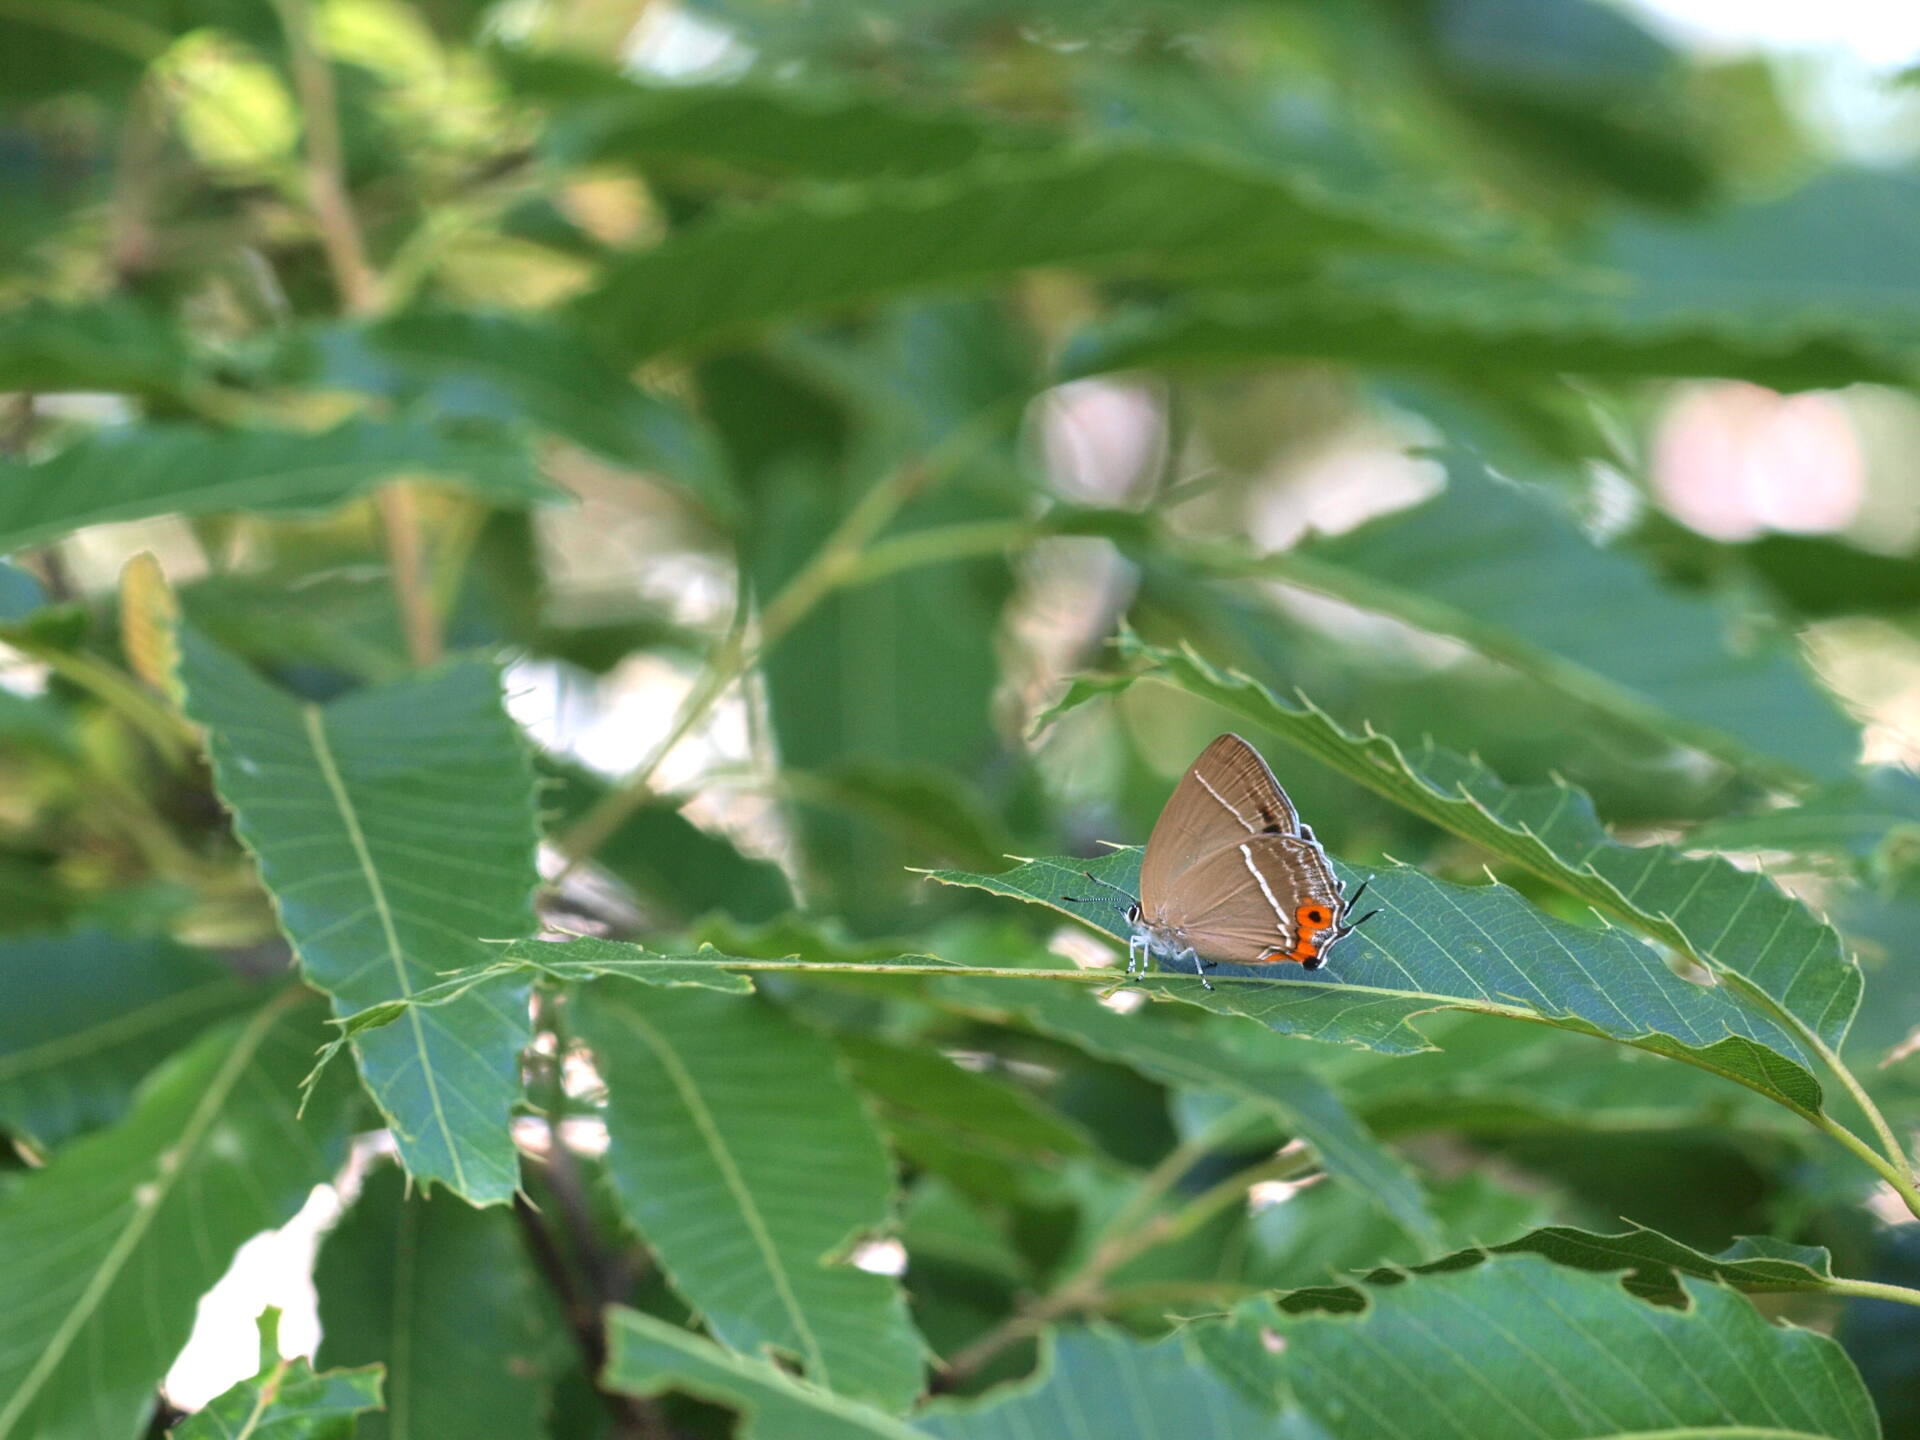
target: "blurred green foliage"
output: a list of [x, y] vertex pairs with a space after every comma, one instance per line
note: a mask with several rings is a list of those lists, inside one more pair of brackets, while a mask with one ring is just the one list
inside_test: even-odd
[[[603, 1436], [1399, 1435], [1906, 1434], [1916, 1422], [1913, 1041], [1920, 1028], [1920, 406], [1920, 171], [1846, 158], [1787, 66], [1693, 55], [1603, 0], [1023, 0], [795, 5], [782, 0], [142, 0], [0, 7], [0, 893], [0, 956], [14, 993], [0, 1035], [0, 1438], [158, 1435], [219, 1385], [169, 1368], [237, 1247], [331, 1181], [346, 1211], [319, 1248], [319, 1368], [281, 1358], [272, 1322], [178, 1434]], [[1259, 746], [1346, 876], [1369, 879], [1383, 914], [1318, 972], [1222, 967], [1215, 990], [1168, 972], [1108, 994], [1128, 928], [1111, 905], [1066, 899], [1087, 870], [1126, 889], [1157, 811], [1191, 756], [1227, 727]]]

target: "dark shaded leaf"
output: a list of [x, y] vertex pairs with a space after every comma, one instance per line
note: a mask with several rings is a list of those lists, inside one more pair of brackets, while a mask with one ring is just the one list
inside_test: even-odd
[[224, 967], [199, 953], [162, 940], [136, 940], [97, 930], [71, 934], [23, 937], [0, 945], [0, 963], [13, 1003], [0, 1008], [0, 1124], [44, 1149], [119, 1118], [139, 1081], [159, 1062], [220, 1021], [259, 1000]]
[[385, 1366], [386, 1414], [364, 1418], [357, 1433], [369, 1440], [422, 1440], [432, 1436], [486, 1435], [508, 1440], [536, 1440], [545, 1435], [544, 1315], [534, 1274], [514, 1218], [503, 1209], [473, 1209], [450, 1194], [431, 1199], [408, 1193], [407, 1176], [396, 1166], [381, 1163], [368, 1177], [354, 1206], [323, 1242], [315, 1272], [323, 1334], [319, 1359], [322, 1364]]
[[849, 86], [775, 84], [749, 79], [713, 85], [639, 83], [617, 70], [550, 54], [501, 49], [496, 58], [518, 95], [547, 101], [549, 120], [540, 140], [543, 151], [559, 164], [697, 162], [765, 176], [855, 181], [932, 175], [959, 167], [993, 149], [1029, 148], [1045, 137], [988, 122], [973, 112], [908, 104]]
[[1115, 1014], [1086, 995], [1063, 994], [1027, 982], [957, 980], [941, 984], [943, 991], [970, 1009], [1004, 1010], [1047, 1033], [1099, 1056], [1127, 1065], [1167, 1084], [1208, 1096], [1223, 1096], [1269, 1114], [1284, 1131], [1311, 1144], [1325, 1170], [1349, 1186], [1358, 1201], [1377, 1208], [1433, 1253], [1438, 1235], [1419, 1182], [1407, 1166], [1352, 1117], [1337, 1093], [1316, 1076], [1272, 1054], [1252, 1058], [1219, 1044], [1198, 1028]]
[[108, 391], [167, 396], [187, 389], [199, 370], [182, 329], [157, 312], [123, 300], [110, 300], [86, 306], [62, 306], [44, 302], [32, 303], [0, 314], [0, 390], [35, 392]]
[[[691, 919], [719, 910], [747, 923], [764, 921], [791, 908], [794, 897], [778, 864], [744, 855], [729, 839], [703, 830], [670, 805], [654, 804], [637, 809], [595, 852], [594, 862], [678, 919]], [[609, 782], [585, 768], [553, 757], [542, 757], [539, 764], [547, 783], [542, 793], [543, 809], [551, 814], [549, 828], [561, 832], [611, 790]]]

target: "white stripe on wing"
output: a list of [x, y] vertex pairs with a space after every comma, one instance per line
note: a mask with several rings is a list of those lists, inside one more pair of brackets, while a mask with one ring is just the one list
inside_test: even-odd
[[1290, 935], [1289, 918], [1276, 898], [1266, 879], [1257, 867], [1248, 845], [1242, 843], [1239, 848], [1248, 869], [1275, 913], [1279, 923], [1278, 927], [1282, 933]]
[[1260, 833], [1259, 828], [1249, 821], [1216, 790], [1197, 769], [1193, 773], [1193, 778], [1215, 799], [1234, 816], [1250, 834]]

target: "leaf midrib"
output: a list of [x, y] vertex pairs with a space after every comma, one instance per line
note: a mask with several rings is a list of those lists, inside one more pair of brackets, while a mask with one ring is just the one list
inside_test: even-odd
[[128, 1038], [215, 1006], [213, 1002], [234, 995], [234, 986], [228, 980], [210, 980], [205, 984], [166, 995], [94, 1025], [0, 1057], [0, 1084], [64, 1060], [76, 1059], [122, 1043]]
[[[378, 918], [402, 1000], [412, 1000], [413, 993], [392, 911], [353, 804], [346, 789], [326, 735], [323, 709], [310, 703], [301, 707], [303, 725], [325, 782], [346, 829]], [[461, 1157], [444, 1110], [419, 1008], [408, 1004], [406, 1012], [433, 1114], [446, 1148], [457, 1189], [464, 1194], [468, 1188]]]
[[629, 1007], [620, 1006], [617, 1013], [646, 1043], [667, 1071], [670, 1080], [707, 1145], [767, 1267], [777, 1293], [807, 1351], [808, 1371], [822, 1387], [831, 1388], [829, 1371], [821, 1346], [800, 1306], [786, 1268], [764, 1219], [689, 1071], [668, 1040]]
[[162, 1157], [173, 1156], [173, 1163], [157, 1165], [152, 1203], [143, 1206], [138, 1204], [79, 1297], [0, 1416], [0, 1440], [12, 1434], [14, 1425], [35, 1399], [119, 1276], [121, 1270], [164, 1206], [176, 1183], [192, 1168], [193, 1157], [267, 1034], [283, 1012], [300, 999], [301, 991], [292, 988], [268, 1003], [245, 1029], [198, 1101], [176, 1143], [161, 1152]]

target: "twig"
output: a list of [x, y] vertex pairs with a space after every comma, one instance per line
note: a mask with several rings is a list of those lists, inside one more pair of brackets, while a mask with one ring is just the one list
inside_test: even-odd
[[1240, 1124], [1253, 1107], [1240, 1105], [1170, 1152], [1145, 1178], [1082, 1265], [1047, 1294], [1022, 1306], [1013, 1315], [956, 1353], [942, 1372], [937, 1388], [949, 1390], [973, 1375], [1010, 1346], [1034, 1336], [1055, 1320], [1073, 1313], [1107, 1308], [1130, 1292], [1106, 1290], [1106, 1281], [1113, 1272], [1152, 1248], [1185, 1237], [1222, 1210], [1244, 1198], [1252, 1186], [1266, 1180], [1293, 1178], [1319, 1163], [1306, 1147], [1292, 1148], [1222, 1180], [1169, 1214], [1146, 1214], [1219, 1139]]
[[[665, 737], [618, 785], [554, 843], [567, 862], [554, 884], [587, 860], [639, 809], [653, 799], [652, 776], [675, 745], [694, 729], [737, 681], [751, 671], [817, 604], [836, 589], [879, 577], [863, 574], [862, 561], [869, 548], [911, 499], [963, 466], [993, 433], [1004, 408], [995, 404], [952, 431], [919, 462], [903, 464], [883, 478], [856, 503], [813, 556], [766, 606], [759, 620], [757, 640], [748, 644], [744, 593], [728, 635], [710, 659], [702, 677], [684, 701]], [[910, 551], [910, 563], [926, 563], [946, 556]]]
[[410, 658], [415, 666], [423, 667], [438, 661], [442, 652], [441, 627], [425, 572], [423, 538], [419, 521], [418, 497], [413, 487], [400, 481], [384, 486], [376, 498], [383, 525], [392, 581]]
[[290, 64], [304, 113], [307, 192], [324, 251], [343, 309], [350, 315], [367, 315], [379, 309], [379, 280], [370, 263], [347, 187], [332, 75], [326, 59], [315, 44], [309, 0], [274, 0], [288, 44]]
[[[288, 44], [290, 62], [305, 117], [305, 172], [308, 200], [343, 313], [353, 318], [376, 314], [382, 307], [383, 285], [371, 262], [347, 185], [334, 86], [328, 60], [315, 43], [309, 0], [274, 0]], [[397, 481], [381, 490], [378, 501], [397, 604], [411, 662], [420, 667], [437, 661], [442, 650], [439, 620], [426, 578], [417, 497], [409, 485]]]
[[[537, 1262], [560, 1300], [588, 1375], [597, 1388], [607, 1354], [603, 1317], [607, 1305], [630, 1298], [632, 1271], [603, 1245], [574, 1155], [562, 1137], [560, 1121], [567, 1107], [563, 1068], [569, 1043], [560, 1000], [543, 992], [539, 999], [539, 1024], [554, 1044], [552, 1055], [535, 1057], [538, 1078], [534, 1086], [547, 1136], [544, 1175], [572, 1261], [525, 1197], [516, 1197], [515, 1208]], [[623, 1432], [640, 1440], [667, 1440], [669, 1433], [659, 1401], [598, 1390]]]

